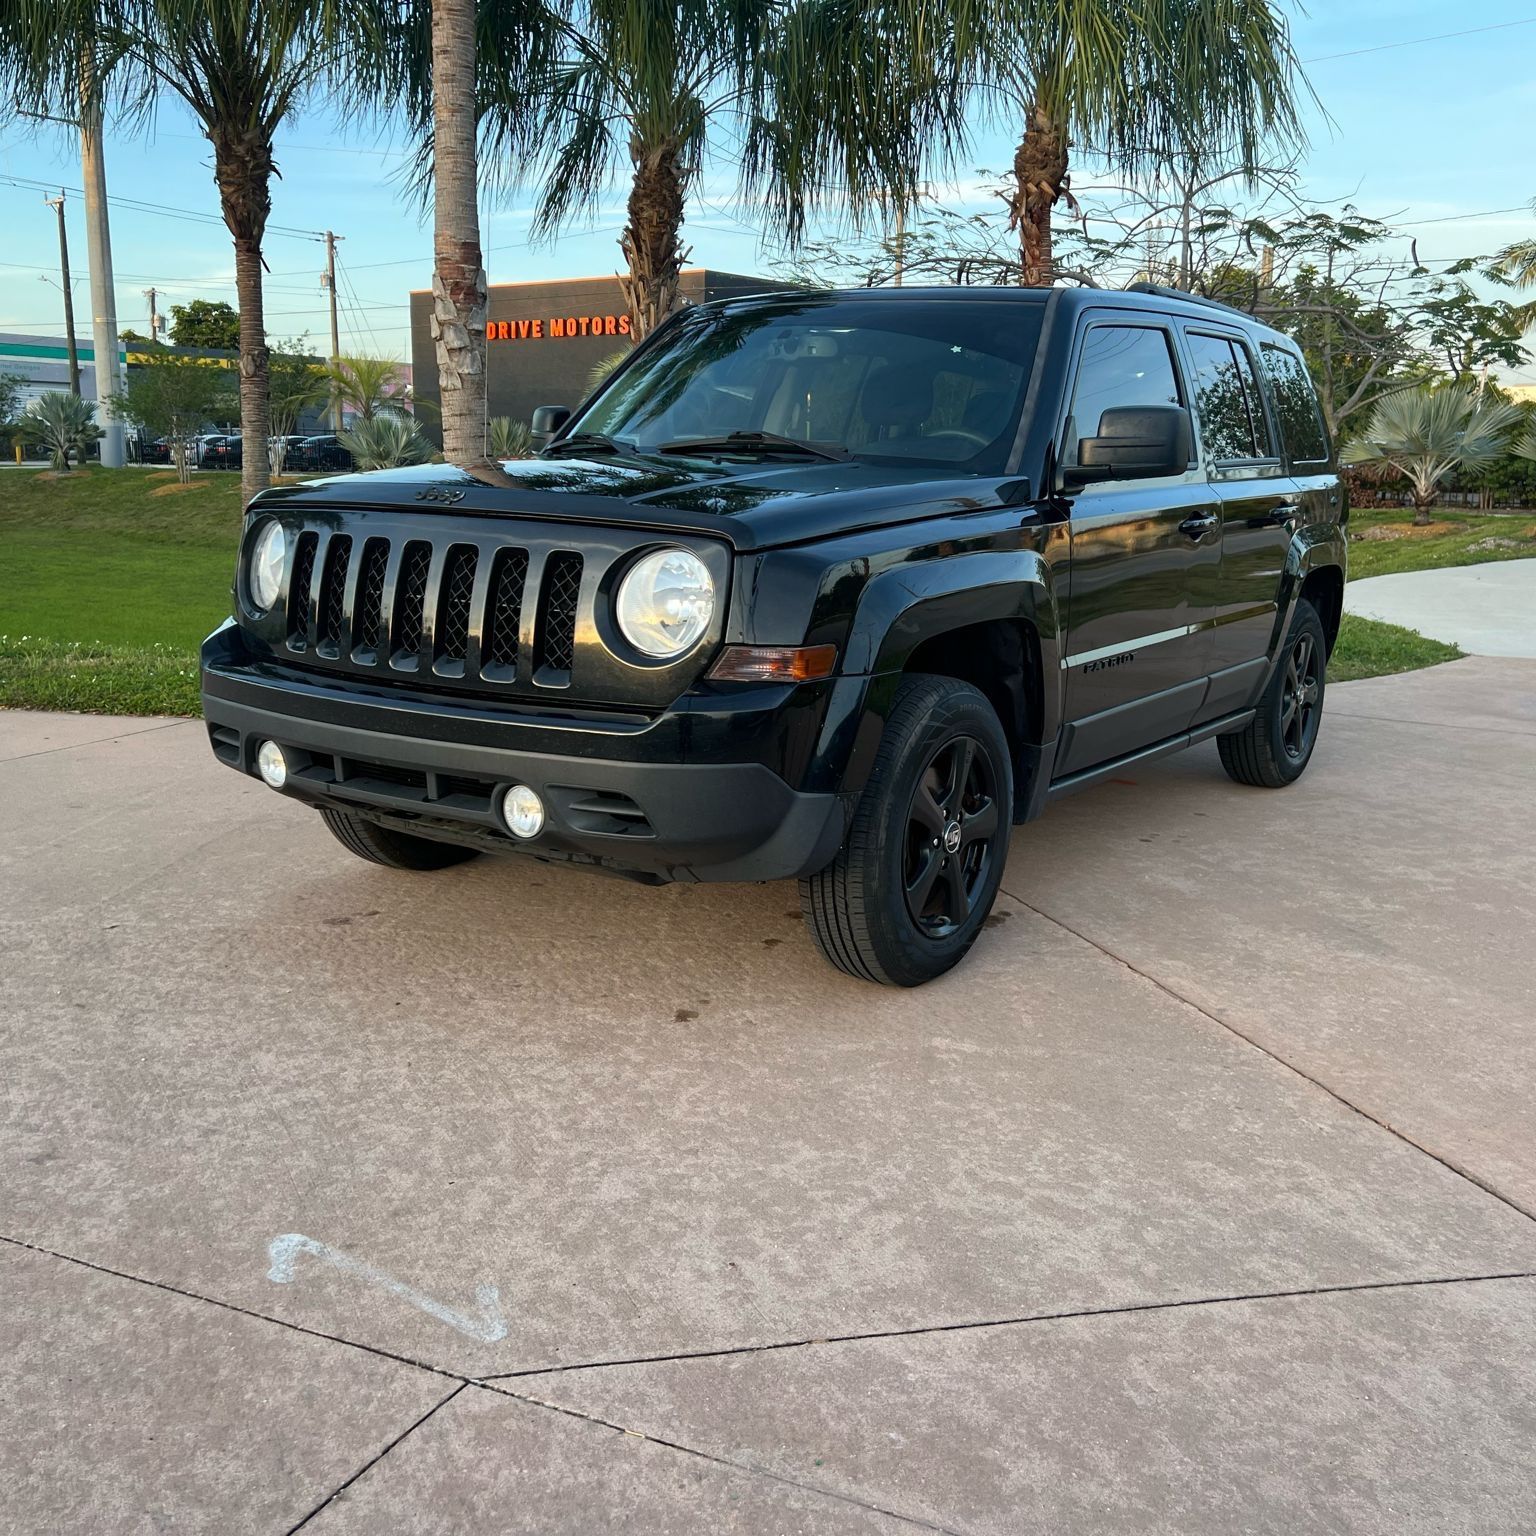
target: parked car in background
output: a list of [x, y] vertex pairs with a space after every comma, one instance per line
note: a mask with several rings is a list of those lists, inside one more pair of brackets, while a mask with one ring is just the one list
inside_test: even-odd
[[290, 467], [298, 471], [319, 472], [351, 469], [353, 461], [350, 453], [335, 434], [320, 434], [305, 438], [297, 444], [289, 461]]
[[205, 469], [239, 470], [242, 466], [242, 439], [239, 433], [204, 439], [200, 466]]

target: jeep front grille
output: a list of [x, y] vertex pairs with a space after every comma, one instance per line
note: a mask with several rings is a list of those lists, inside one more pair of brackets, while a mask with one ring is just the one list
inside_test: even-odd
[[[489, 580], [480, 585], [481, 551], [470, 543], [331, 534], [325, 541], [313, 530], [299, 534], [289, 599], [288, 649], [355, 667], [387, 666], [394, 671], [427, 672], [446, 679], [474, 676], [489, 682], [513, 682], [522, 652], [523, 610], [529, 584], [530, 551], [510, 546], [490, 553]], [[581, 553], [554, 550], [544, 560], [533, 627], [536, 682], [543, 687], [566, 687], [575, 662], [576, 636], [584, 562]]]
[[[292, 571], [286, 591], [270, 615], [244, 615], [242, 625], [257, 645], [305, 670], [461, 692], [588, 710], [610, 706], [663, 710], [695, 681], [709, 661], [707, 644], [672, 664], [652, 665], [628, 654], [612, 618], [613, 592], [632, 560], [659, 541], [654, 530], [571, 526], [548, 520], [399, 514], [372, 508], [313, 509], [299, 506], [283, 510], [293, 521]], [[686, 541], [711, 559], [722, 594], [728, 573], [723, 545], [696, 538]]]

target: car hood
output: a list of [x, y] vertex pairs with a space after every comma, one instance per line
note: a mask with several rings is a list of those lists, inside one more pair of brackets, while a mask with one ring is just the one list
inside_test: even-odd
[[763, 462], [730, 464], [696, 460], [653, 461], [569, 458], [514, 461], [469, 471], [441, 464], [337, 476], [262, 493], [262, 506], [288, 501], [308, 507], [407, 507], [418, 514], [437, 505], [460, 514], [527, 517], [587, 523], [596, 522], [716, 534], [741, 550], [755, 550], [961, 511], [982, 510], [1023, 500], [1021, 482], [857, 462]]

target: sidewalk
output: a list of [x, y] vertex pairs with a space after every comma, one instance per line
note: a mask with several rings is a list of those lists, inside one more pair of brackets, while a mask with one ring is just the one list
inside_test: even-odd
[[1349, 583], [1345, 595], [1346, 612], [1407, 627], [1441, 642], [1455, 643], [1471, 655], [1536, 658], [1536, 558], [1379, 576]]

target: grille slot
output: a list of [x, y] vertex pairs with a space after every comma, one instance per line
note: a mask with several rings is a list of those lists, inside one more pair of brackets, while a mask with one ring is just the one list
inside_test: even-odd
[[294, 571], [290, 591], [288, 608], [289, 632], [288, 643], [291, 648], [301, 651], [307, 647], [312, 604], [311, 600], [313, 573], [318, 537], [312, 530], [300, 534], [297, 544]]
[[395, 641], [392, 665], [405, 670], [413, 670], [417, 664], [422, 638], [425, 596], [432, 555], [431, 545], [423, 541], [411, 541], [405, 547], [400, 574], [394, 628]]
[[520, 625], [528, 565], [527, 550], [512, 548], [498, 551], [494, 557], [485, 622], [483, 677], [495, 681], [512, 681], [515, 677], [520, 647]]
[[567, 685], [574, 660], [577, 613], [584, 557], [575, 552], [559, 551], [550, 555], [544, 574], [541, 605], [541, 619], [535, 651], [535, 680], [550, 686]]
[[474, 546], [454, 545], [449, 549], [444, 566], [435, 635], [436, 670], [447, 675], [462, 676], [468, 638], [472, 599], [479, 554]]
[[349, 536], [339, 535], [332, 538], [328, 547], [322, 582], [317, 625], [317, 652], [333, 658], [340, 654], [345, 630], [345, 591], [350, 561], [352, 541]]
[[384, 587], [389, 555], [389, 541], [379, 538], [370, 538], [365, 542], [358, 586], [355, 619], [355, 658], [366, 663], [373, 663], [377, 658], [384, 617], [383, 610]]

